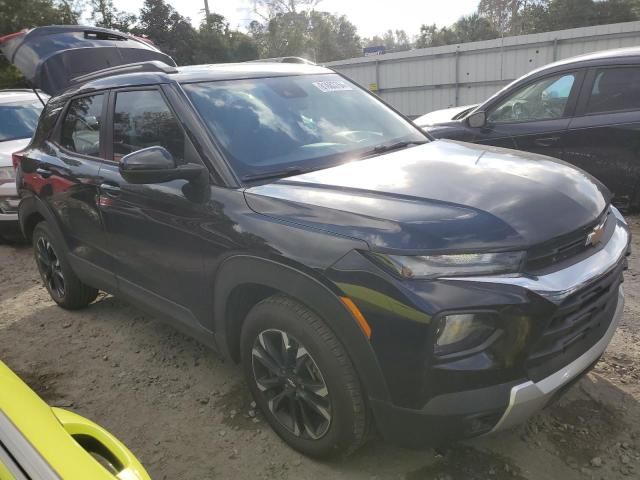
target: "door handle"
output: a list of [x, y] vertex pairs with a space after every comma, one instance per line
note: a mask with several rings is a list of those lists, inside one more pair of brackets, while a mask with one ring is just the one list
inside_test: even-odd
[[107, 195], [112, 197], [117, 196], [119, 195], [121, 191], [120, 187], [116, 184], [110, 183], [102, 183], [99, 188], [103, 192]]
[[553, 136], [549, 137], [545, 137], [536, 139], [534, 142], [537, 146], [544, 147], [548, 147], [552, 146], [557, 143], [560, 139], [560, 137], [558, 136]]
[[40, 176], [45, 179], [49, 178], [52, 174], [52, 173], [49, 169], [41, 167], [40, 167], [36, 169], [36, 173]]

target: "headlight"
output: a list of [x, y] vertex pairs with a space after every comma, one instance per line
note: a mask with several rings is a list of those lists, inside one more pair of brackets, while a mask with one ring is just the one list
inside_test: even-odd
[[404, 256], [375, 254], [378, 258], [388, 266], [392, 268], [400, 275], [405, 278], [430, 278], [475, 275], [481, 275], [518, 272], [524, 260], [525, 252], [503, 252], [501, 253], [474, 253], [443, 255], [417, 256]]
[[15, 171], [13, 166], [2, 166], [4, 167], [0, 167], [0, 184], [8, 183], [11, 182], [15, 181]]

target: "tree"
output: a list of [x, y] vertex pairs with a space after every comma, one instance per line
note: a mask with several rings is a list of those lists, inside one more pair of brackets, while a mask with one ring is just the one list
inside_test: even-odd
[[422, 25], [419, 37], [416, 42], [416, 48], [423, 48], [451, 44], [487, 40], [499, 37], [499, 33], [488, 20], [476, 13], [471, 15], [462, 17], [450, 27], [445, 27], [439, 28], [435, 25]]
[[304, 11], [312, 10], [323, 0], [253, 0], [254, 4], [254, 11], [265, 20], [270, 19], [279, 14], [284, 14], [288, 13], [295, 14]]
[[356, 27], [343, 16], [337, 16], [327, 12], [322, 12], [311, 9], [302, 10], [301, 5], [314, 6], [318, 1], [268, 2], [272, 5], [270, 17], [262, 22], [254, 21], [249, 26], [249, 35], [257, 44], [261, 58], [267, 58], [287, 56], [301, 56], [317, 62], [322, 62], [347, 58], [359, 55], [361, 51], [360, 39], [357, 34]]
[[636, 10], [636, 6], [640, 6], [640, 2], [632, 0], [610, 0], [606, 1], [598, 1], [594, 2], [592, 19], [591, 24], [605, 24], [631, 21], [639, 19], [640, 11]]
[[363, 46], [367, 47], [374, 46], [384, 46], [386, 52], [401, 51], [410, 50], [413, 46], [413, 42], [405, 30], [398, 29], [394, 30], [388, 29], [382, 36], [376, 35], [372, 37], [363, 39], [362, 42]]
[[132, 30], [135, 34], [149, 37], [159, 49], [171, 56], [179, 65], [194, 64], [194, 46], [197, 42], [197, 32], [192, 26], [188, 18], [182, 16], [163, 0], [145, 0], [144, 4], [140, 11], [139, 22]]
[[308, 20], [306, 12], [300, 13], [286, 12], [288, 13], [278, 13], [274, 16], [264, 23], [254, 22], [250, 25], [250, 34], [259, 47], [260, 57], [265, 58], [285, 56], [309, 56], [311, 52], [307, 51], [309, 44], [309, 33]]
[[457, 43], [461, 43], [488, 40], [500, 37], [500, 34], [488, 20], [477, 13], [471, 15], [462, 17], [454, 24], [452, 29], [457, 37]]
[[137, 19], [135, 15], [118, 10], [113, 4], [113, 0], [90, 0], [91, 18], [96, 26], [118, 30], [124, 32], [128, 32], [135, 23]]
[[523, 27], [523, 17], [526, 15], [528, 22], [532, 22], [532, 15], [539, 14], [546, 15], [546, 7], [550, 0], [480, 0], [478, 8], [478, 14], [488, 20], [494, 28], [502, 35], [514, 35], [523, 33], [527, 33]]
[[195, 63], [207, 63], [234, 62], [251, 60], [257, 58], [258, 54], [257, 47], [250, 37], [240, 32], [231, 30], [228, 23], [223, 16], [215, 13], [207, 16], [201, 24], [198, 32], [194, 55]]
[[622, 22], [640, 19], [640, 1], [636, 0], [481, 0], [478, 9], [481, 16], [487, 18], [498, 31], [505, 35], [515, 35], [581, 27], [600, 24]]
[[358, 37], [356, 27], [344, 16], [338, 16], [325, 12], [313, 11], [309, 13], [309, 34], [310, 38], [308, 43], [307, 50], [313, 51], [313, 59], [317, 62], [325, 62], [329, 61], [355, 57], [360, 55], [362, 50], [359, 35]]

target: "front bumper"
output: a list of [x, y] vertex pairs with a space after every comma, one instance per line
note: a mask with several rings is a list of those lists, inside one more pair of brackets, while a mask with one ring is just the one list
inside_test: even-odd
[[579, 357], [561, 369], [545, 378], [535, 382], [528, 380], [500, 384], [480, 389], [446, 394], [433, 398], [422, 410], [414, 410], [395, 406], [390, 403], [371, 400], [371, 405], [379, 430], [386, 439], [398, 445], [409, 447], [444, 444], [448, 442], [509, 429], [522, 423], [547, 405], [549, 401], [590, 370], [607, 348], [623, 316], [624, 304], [624, 291], [619, 287], [617, 304], [613, 318], [604, 336], [594, 345]]
[[0, 235], [12, 237], [20, 237], [21, 233], [18, 220], [18, 215], [17, 211], [19, 202], [19, 198], [17, 192], [15, 183], [5, 183], [0, 185]]
[[553, 396], [595, 364], [609, 344], [623, 316], [624, 304], [624, 292], [621, 286], [618, 292], [618, 300], [613, 318], [604, 336], [584, 354], [557, 372], [537, 382], [528, 381], [512, 387], [510, 391], [509, 404], [501, 418], [492, 430], [494, 432], [507, 429], [522, 423], [546, 405]]
[[[588, 370], [606, 349], [622, 316], [624, 296], [620, 283], [629, 252], [630, 235], [623, 218], [614, 209], [617, 219], [612, 234], [604, 245], [588, 257], [550, 273], [536, 275], [453, 278], [429, 282], [412, 282], [400, 285], [396, 291], [379, 281], [377, 291], [371, 288], [360, 293], [350, 282], [373, 284], [372, 276], [381, 277], [378, 271], [366, 272], [353, 256], [336, 265], [334, 277], [341, 281], [340, 285], [358, 304], [374, 331], [371, 342], [386, 380], [389, 398], [369, 398], [378, 428], [387, 439], [404, 446], [435, 444], [484, 434], [508, 428], [523, 421], [540, 409]], [[502, 337], [485, 350], [450, 360], [438, 360], [429, 353], [434, 341], [432, 320], [442, 311], [482, 310], [486, 308], [497, 311], [501, 319]], [[556, 333], [556, 318], [571, 320], [574, 316], [566, 310], [587, 295], [602, 309], [580, 325], [584, 338], [548, 355], [542, 364], [538, 359], [540, 342], [548, 332]], [[579, 310], [592, 312], [592, 303]]]

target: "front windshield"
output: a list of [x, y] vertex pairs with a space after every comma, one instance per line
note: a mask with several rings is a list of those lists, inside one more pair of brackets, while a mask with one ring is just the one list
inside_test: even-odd
[[336, 74], [321, 74], [184, 84], [184, 88], [211, 131], [221, 144], [238, 174], [244, 178], [289, 170], [305, 171], [323, 168], [361, 156], [375, 147], [392, 145], [401, 142], [423, 142], [427, 140], [417, 129], [370, 95]]
[[40, 114], [43, 107], [40, 103], [30, 103], [13, 104], [9, 105], [0, 105], [0, 141], [6, 141], [31, 137], [37, 125]]

